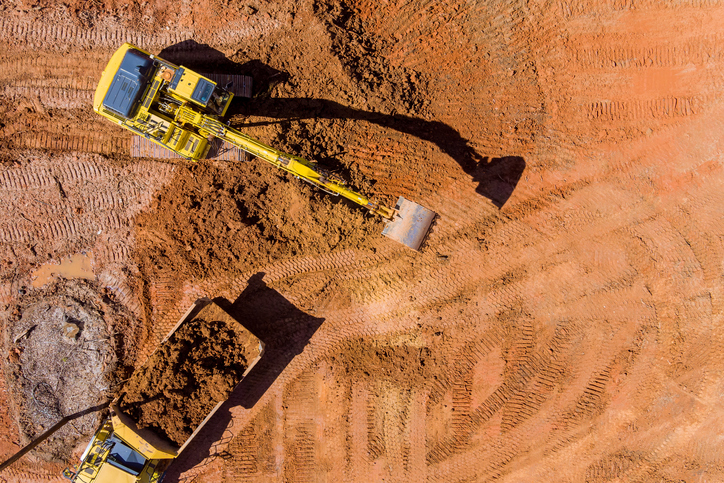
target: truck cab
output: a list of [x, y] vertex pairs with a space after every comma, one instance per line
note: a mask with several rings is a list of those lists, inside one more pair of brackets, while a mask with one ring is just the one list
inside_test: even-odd
[[172, 460], [173, 456], [169, 458], [150, 458], [133, 448], [133, 442], [125, 441], [118, 432], [114, 431], [113, 416], [106, 420], [101, 428], [96, 433], [82, 455], [80, 465], [73, 470], [66, 469], [62, 475], [74, 483], [159, 483], [165, 470]]

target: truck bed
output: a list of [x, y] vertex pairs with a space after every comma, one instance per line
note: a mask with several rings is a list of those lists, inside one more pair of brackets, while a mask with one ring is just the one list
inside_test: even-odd
[[136, 370], [121, 392], [117, 407], [134, 422], [139, 429], [147, 428], [160, 437], [181, 448], [226, 399], [261, 356], [263, 349], [261, 341], [216, 304], [207, 299], [201, 299], [181, 320], [140, 369]]

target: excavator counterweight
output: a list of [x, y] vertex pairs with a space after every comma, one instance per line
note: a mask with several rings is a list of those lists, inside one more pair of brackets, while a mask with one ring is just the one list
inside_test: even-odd
[[342, 196], [384, 218], [388, 224], [382, 234], [415, 250], [419, 249], [436, 215], [431, 210], [401, 197], [394, 209], [381, 205], [346, 187], [345, 182], [329, 174], [315, 162], [277, 150], [260, 142], [222, 122], [234, 97], [233, 93], [217, 84], [210, 77], [199, 74], [185, 67], [173, 64], [126, 42], [114, 53], [101, 77], [94, 98], [94, 111], [150, 142], [167, 149], [179, 156], [191, 161], [197, 161], [208, 156], [215, 140], [240, 149], [300, 178], [334, 196]]

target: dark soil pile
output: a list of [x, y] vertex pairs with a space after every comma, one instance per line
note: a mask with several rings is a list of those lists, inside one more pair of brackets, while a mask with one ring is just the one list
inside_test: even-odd
[[220, 402], [226, 400], [256, 355], [250, 350], [249, 333], [226, 317], [219, 317], [221, 310], [212, 305], [199, 312], [197, 316], [181, 325], [173, 334], [132, 377], [124, 388], [121, 410], [135, 420], [140, 428], [148, 428], [179, 446], [183, 444], [213, 408]]

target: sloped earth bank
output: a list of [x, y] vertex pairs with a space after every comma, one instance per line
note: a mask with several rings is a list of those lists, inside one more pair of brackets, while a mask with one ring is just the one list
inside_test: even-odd
[[218, 403], [226, 400], [258, 353], [249, 352], [257, 347], [247, 331], [215, 305], [208, 305], [192, 318], [184, 322], [148, 359], [142, 368], [135, 372], [123, 388], [120, 409], [134, 420], [140, 428], [148, 428], [180, 447]]
[[[93, 290], [126, 309], [134, 325], [123, 336], [131, 363], [138, 368], [198, 296], [222, 297], [255, 316], [273, 359], [263, 360], [221, 412], [172, 466], [166, 481], [485, 481], [640, 482], [724, 480], [721, 433], [724, 350], [722, 319], [724, 248], [722, 169], [724, 5], [714, 0], [412, 1], [193, 2], [182, 9], [164, 2], [3, 2], [0, 6], [0, 199], [6, 208], [0, 222], [0, 292], [5, 333], [19, 330], [12, 309], [63, 294], [53, 286], [31, 288], [35, 268], [81, 252], [90, 253], [96, 278]], [[400, 194], [440, 214], [422, 252], [413, 253], [378, 235], [383, 225], [350, 204], [318, 192], [260, 162], [191, 164], [128, 157], [130, 136], [91, 113], [94, 87], [111, 53], [126, 39], [187, 66], [252, 75], [256, 96], [234, 105], [230, 123], [267, 143], [324, 163], [376, 200], [392, 204]], [[0, 450], [8, 455], [19, 445], [19, 409], [32, 404], [4, 379], [0, 388]], [[56, 465], [26, 459], [0, 475], [9, 481], [45, 481], [58, 476]], [[324, 321], [311, 331], [305, 317]]]

